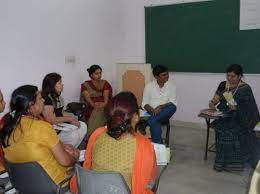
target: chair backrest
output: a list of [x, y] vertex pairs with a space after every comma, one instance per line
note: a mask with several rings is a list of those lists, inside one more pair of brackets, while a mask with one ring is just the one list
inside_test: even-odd
[[151, 80], [151, 65], [149, 64], [117, 64], [118, 86], [117, 88], [118, 92], [123, 91], [130, 91], [136, 96], [138, 103], [139, 107], [141, 105], [143, 96], [143, 91], [146, 83], [150, 82]]
[[112, 172], [99, 172], [91, 170], [88, 170], [84, 169], [78, 165], [76, 165], [76, 174], [77, 180], [78, 194], [130, 194], [130, 190], [122, 175], [120, 173]]
[[14, 188], [20, 192], [20, 193], [29, 194], [56, 194], [57, 188], [57, 186], [45, 171], [37, 162], [17, 163], [12, 163], [8, 161], [5, 161], [5, 165], [7, 170], [9, 174], [10, 180]]

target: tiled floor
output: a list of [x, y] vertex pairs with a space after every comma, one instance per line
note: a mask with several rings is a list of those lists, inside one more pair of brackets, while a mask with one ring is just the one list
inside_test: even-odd
[[[214, 153], [208, 153], [208, 161], [204, 161], [204, 151], [206, 135], [206, 130], [184, 127], [174, 127], [173, 125], [171, 132], [171, 146], [173, 154], [173, 158], [161, 177], [159, 187], [157, 194], [228, 194], [246, 194], [250, 175], [252, 170], [248, 167], [244, 172], [240, 173], [215, 172], [212, 167], [214, 162]], [[214, 141], [214, 133], [210, 134], [211, 141]]]
[[[252, 170], [248, 167], [244, 172], [240, 173], [215, 172], [213, 169], [214, 153], [208, 153], [208, 161], [204, 161], [204, 153], [206, 130], [202, 129], [196, 129], [192, 127], [179, 127], [173, 126], [171, 129], [171, 147], [173, 155], [172, 159], [161, 177], [159, 187], [157, 194], [246, 194], [250, 175]], [[211, 143], [214, 140], [214, 132], [210, 136]]]

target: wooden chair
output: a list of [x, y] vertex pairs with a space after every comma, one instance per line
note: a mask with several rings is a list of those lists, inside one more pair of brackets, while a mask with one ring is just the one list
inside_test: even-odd
[[138, 102], [138, 105], [141, 106], [143, 96], [143, 92], [145, 85], [146, 84], [150, 82], [152, 77], [151, 74], [151, 65], [149, 64], [117, 64], [117, 73], [118, 77], [117, 84], [118, 82], [117, 92], [125, 91], [129, 91], [133, 93], [136, 97]]
[[[136, 96], [138, 103], [138, 104], [141, 109], [142, 100], [143, 96], [143, 92], [145, 85], [151, 81], [153, 76], [152, 77], [151, 71], [152, 73], [150, 64], [126, 64], [120, 63], [122, 64], [117, 64], [117, 68], [118, 82], [118, 89], [117, 87], [118, 92], [123, 91], [130, 91]], [[165, 138], [163, 138], [164, 142], [167, 147], [169, 147], [170, 139], [170, 122], [168, 119], [167, 121], [162, 123], [162, 127], [166, 127], [166, 133]]]

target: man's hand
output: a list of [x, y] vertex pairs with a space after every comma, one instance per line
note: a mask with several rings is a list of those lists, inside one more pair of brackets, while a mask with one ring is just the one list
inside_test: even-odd
[[155, 115], [161, 112], [162, 110], [162, 106], [160, 105], [158, 106], [154, 109], [153, 114]]

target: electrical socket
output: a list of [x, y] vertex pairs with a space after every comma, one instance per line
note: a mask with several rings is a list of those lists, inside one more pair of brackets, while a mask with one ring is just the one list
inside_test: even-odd
[[76, 56], [65, 56], [65, 64], [76, 64]]

